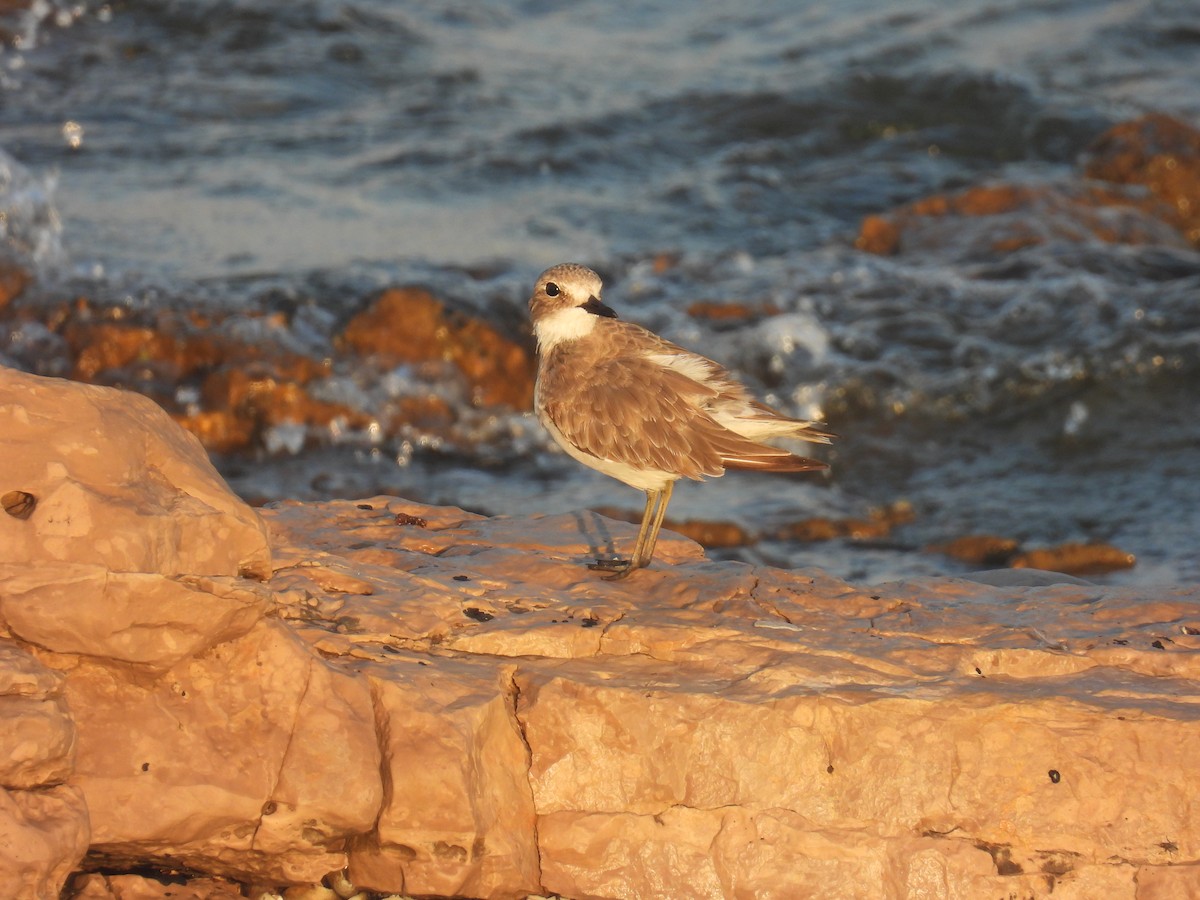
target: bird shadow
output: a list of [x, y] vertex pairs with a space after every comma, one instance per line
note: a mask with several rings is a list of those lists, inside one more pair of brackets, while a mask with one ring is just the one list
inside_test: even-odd
[[574, 514], [579, 532], [588, 543], [588, 553], [596, 559], [616, 557], [615, 540], [607, 524], [608, 520], [593, 511], [581, 511]]

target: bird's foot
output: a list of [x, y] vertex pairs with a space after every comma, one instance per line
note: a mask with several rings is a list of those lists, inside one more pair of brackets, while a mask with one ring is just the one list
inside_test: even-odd
[[587, 565], [590, 570], [610, 573], [603, 576], [605, 580], [616, 581], [629, 576], [636, 568], [631, 560], [613, 558], [615, 559], [598, 559], [593, 563]]

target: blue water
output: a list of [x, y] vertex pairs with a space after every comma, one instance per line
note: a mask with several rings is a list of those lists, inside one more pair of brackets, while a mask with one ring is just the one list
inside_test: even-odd
[[[287, 341], [317, 358], [333, 354], [328, 335], [379, 286], [417, 282], [516, 333], [533, 276], [553, 262], [585, 261], [606, 276], [605, 300], [622, 314], [729, 364], [777, 406], [801, 415], [825, 413], [839, 435], [830, 479], [735, 476], [678, 490], [670, 512], [680, 518], [730, 518], [763, 533], [804, 515], [856, 515], [899, 499], [912, 503], [917, 519], [875, 544], [763, 542], [739, 555], [782, 565], [816, 565], [867, 582], [964, 568], [921, 548], [978, 530], [1019, 538], [1032, 547], [1076, 540], [1106, 540], [1138, 556], [1138, 567], [1106, 579], [1138, 583], [1200, 580], [1200, 401], [1200, 255], [1176, 239], [1136, 247], [1056, 239], [1007, 254], [989, 251], [991, 234], [947, 234], [899, 257], [874, 257], [852, 248], [861, 217], [937, 192], [996, 182], [1077, 184], [1080, 153], [1107, 125], [1157, 110], [1200, 125], [1199, 28], [1192, 5], [1178, 2], [749, 3], [637, 3], [141, 2], [130, 4], [39, 2], [0, 19], [0, 204], [4, 253], [35, 267], [48, 304], [66, 291], [132, 307], [287, 308]], [[318, 393], [372, 411], [406, 390], [437, 391], [461, 410], [455, 438], [410, 432], [387, 438], [268, 433], [257, 455], [218, 462], [246, 496], [353, 496], [383, 491], [491, 512], [561, 511], [599, 503], [640, 510], [640, 496], [557, 455], [530, 416], [472, 409], [468, 397], [407, 371], [379, 375], [343, 357]], [[28, 326], [0, 345], [0, 362], [52, 373], [60, 346]], [[771, 302], [782, 314], [743, 325], [695, 320], [684, 311], [695, 300]]]

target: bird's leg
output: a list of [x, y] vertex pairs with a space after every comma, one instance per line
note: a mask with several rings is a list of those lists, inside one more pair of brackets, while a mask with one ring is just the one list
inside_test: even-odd
[[654, 521], [644, 545], [640, 534], [639, 540], [632, 563], [632, 567], [644, 567], [648, 565], [652, 558], [658, 537], [673, 491], [674, 481], [669, 481], [659, 494], [657, 509], [654, 516]]
[[639, 557], [639, 552], [650, 528], [654, 505], [660, 495], [660, 491], [646, 490], [646, 501], [633, 556], [629, 559], [614, 558], [610, 559], [597, 559], [595, 563], [589, 564], [588, 568], [593, 570], [610, 571], [615, 574], [603, 576], [608, 580], [618, 580], [627, 576], [637, 567], [636, 561]]

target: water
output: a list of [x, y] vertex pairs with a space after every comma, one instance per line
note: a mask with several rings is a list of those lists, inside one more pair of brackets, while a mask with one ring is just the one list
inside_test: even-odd
[[[958, 224], [899, 257], [875, 257], [852, 248], [861, 218], [934, 193], [987, 183], [1078, 184], [1080, 151], [1108, 125], [1156, 109], [1200, 124], [1195, 11], [1178, 2], [783, 3], [546, 3], [234, 2], [153, 0], [130, 5], [40, 1], [1, 20], [8, 38], [0, 59], [0, 204], [4, 253], [34, 268], [48, 306], [67, 293], [143, 309], [287, 310], [275, 339], [316, 359], [337, 355], [334, 371], [313, 391], [373, 412], [414, 388], [415, 371], [379, 374], [335, 352], [328, 337], [377, 288], [416, 282], [516, 333], [533, 276], [556, 261], [585, 261], [606, 275], [606, 301], [626, 316], [728, 363], [780, 408], [803, 415], [824, 411], [839, 434], [830, 478], [734, 476], [676, 492], [673, 517], [732, 519], [764, 535], [804, 515], [861, 516], [871, 507], [907, 499], [916, 517], [882, 541], [809, 544], [767, 540], [737, 555], [783, 565], [819, 564], [842, 576], [871, 581], [966, 568], [921, 548], [970, 532], [992, 531], [1036, 546], [1103, 539], [1139, 556], [1137, 568], [1105, 578], [1130, 584], [1200, 579], [1200, 435], [1195, 384], [1200, 373], [1200, 256], [1176, 238], [1133, 247], [1057, 238], [1007, 253], [993, 251], [995, 222]], [[250, 498], [352, 496], [384, 491], [491, 512], [522, 513], [614, 504], [640, 511], [640, 496], [557, 455], [529, 416], [473, 408], [462, 391], [435, 381], [415, 387], [440, 393], [462, 416], [456, 434], [304, 433], [288, 426], [263, 434], [257, 454], [218, 460], [233, 486]], [[9, 364], [55, 372], [56, 336], [26, 323], [0, 349]], [[695, 319], [685, 311], [696, 300], [772, 305], [780, 315], [739, 323]], [[195, 402], [194, 387], [180, 386], [179, 403]], [[249, 316], [227, 327], [264, 328]]]

